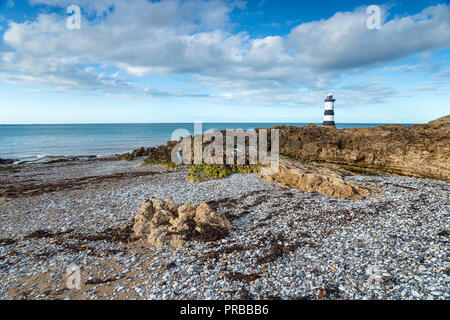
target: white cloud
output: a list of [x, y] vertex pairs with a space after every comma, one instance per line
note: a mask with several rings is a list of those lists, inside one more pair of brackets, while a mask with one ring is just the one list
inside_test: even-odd
[[[356, 69], [364, 70], [414, 54], [448, 47], [450, 43], [450, 5], [440, 5], [427, 8], [417, 15], [393, 19], [384, 24], [381, 30], [369, 30], [366, 25], [367, 15], [364, 8], [351, 12], [339, 12], [329, 19], [299, 24], [285, 37], [275, 35], [262, 38], [253, 38], [247, 33], [234, 33], [229, 18], [231, 11], [244, 6], [242, 2], [227, 3], [217, 0], [165, 0], [153, 3], [146, 0], [108, 0], [100, 1], [78, 0], [83, 13], [94, 14], [95, 19], [83, 17], [81, 30], [66, 29], [66, 15], [41, 14], [35, 20], [22, 23], [9, 22], [3, 41], [13, 49], [0, 54], [0, 80], [53, 85], [59, 89], [101, 90], [142, 95], [193, 96], [205, 99], [292, 105], [309, 102], [308, 94], [312, 96], [338, 84], [341, 75]], [[151, 74], [187, 74], [200, 85], [200, 91], [148, 89], [134, 83], [134, 78]], [[396, 94], [395, 90], [371, 84], [364, 88], [343, 89], [351, 101], [378, 102]], [[67, 0], [30, 0], [31, 4], [45, 4], [64, 8], [74, 2]], [[397, 70], [414, 70], [414, 66], [399, 66]], [[358, 98], [358, 89], [369, 93], [362, 98]], [[300, 93], [298, 88], [309, 88], [309, 93]], [[113, 72], [105, 72], [109, 67]], [[397, 71], [393, 68], [385, 70]]]
[[414, 71], [420, 68], [422, 66], [420, 65], [398, 65], [400, 66], [387, 67], [382, 69], [382, 71], [394, 72], [403, 71], [409, 72]]
[[438, 89], [437, 87], [431, 86], [416, 86], [418, 87], [411, 88], [410, 91], [415, 92], [432, 91], [437, 91]]

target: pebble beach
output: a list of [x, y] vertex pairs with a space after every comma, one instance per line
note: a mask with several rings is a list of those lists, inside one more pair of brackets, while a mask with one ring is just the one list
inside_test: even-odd
[[[377, 175], [359, 175], [344, 177], [352, 182], [377, 188], [377, 196], [352, 201], [286, 188], [265, 181], [252, 174], [236, 174], [224, 179], [192, 184], [186, 181], [187, 168], [169, 169], [159, 166], [142, 166], [143, 160], [94, 159], [49, 163], [32, 163], [0, 172], [0, 299], [289, 299], [330, 299], [409, 299], [450, 300], [450, 190], [448, 182], [399, 176]], [[229, 219], [233, 226], [226, 238], [211, 242], [188, 242], [185, 250], [153, 249], [144, 239], [131, 241], [128, 237], [131, 223], [142, 202], [150, 198], [170, 199], [177, 205], [206, 202], [215, 210]], [[81, 288], [69, 289], [67, 285], [67, 270], [72, 266], [78, 267], [81, 273]]]

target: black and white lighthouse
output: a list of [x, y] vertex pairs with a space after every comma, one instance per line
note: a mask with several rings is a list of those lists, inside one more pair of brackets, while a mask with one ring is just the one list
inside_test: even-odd
[[324, 116], [323, 127], [331, 127], [335, 128], [334, 113], [334, 103], [336, 100], [330, 92], [325, 100], [325, 111]]

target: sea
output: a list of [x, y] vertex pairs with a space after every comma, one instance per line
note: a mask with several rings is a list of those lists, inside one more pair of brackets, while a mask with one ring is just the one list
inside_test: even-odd
[[[194, 123], [150, 123], [148, 124], [41, 124], [19, 125], [0, 125], [0, 158], [7, 159], [14, 159], [17, 163], [25, 161], [44, 161], [61, 157], [79, 157], [90, 156], [105, 157], [128, 152], [143, 146], [147, 147], [163, 145], [170, 140], [175, 130], [183, 129], [192, 134], [194, 133]], [[221, 130], [226, 129], [239, 129], [248, 130], [258, 128], [269, 128], [281, 124], [297, 126], [304, 126], [308, 123], [202, 123], [202, 132], [213, 129]], [[362, 127], [374, 127], [382, 124], [339, 123], [335, 125], [338, 129]]]

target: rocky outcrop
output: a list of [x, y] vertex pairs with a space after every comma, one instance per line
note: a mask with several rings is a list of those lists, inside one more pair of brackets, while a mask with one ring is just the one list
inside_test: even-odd
[[148, 243], [153, 246], [159, 248], [184, 248], [187, 241], [193, 240], [208, 241], [213, 241], [221, 239], [227, 235], [232, 226], [226, 217], [215, 212], [205, 203], [203, 203], [197, 207], [192, 204], [187, 204], [177, 207], [171, 200], [149, 199], [142, 204], [134, 219], [133, 231], [135, 237], [147, 237]]
[[450, 123], [450, 115], [449, 115], [442, 117], [428, 123], [429, 126], [438, 127], [444, 126], [445, 125], [449, 125]]
[[159, 164], [172, 163], [171, 155], [171, 151], [178, 142], [176, 141], [170, 141], [164, 146], [152, 147], [146, 148], [142, 147], [135, 150], [129, 153], [126, 153], [119, 156], [120, 159], [130, 161], [136, 158], [143, 157], [148, 157], [149, 163]]
[[333, 170], [323, 165], [314, 163], [303, 163], [291, 159], [281, 158], [278, 171], [272, 175], [261, 177], [267, 181], [274, 182], [285, 188], [293, 188], [307, 192], [317, 192], [329, 196], [346, 199], [357, 200], [361, 199], [361, 196], [371, 196], [376, 190], [368, 186], [360, 186], [344, 180], [343, 176], [346, 172], [342, 170]]
[[0, 158], [0, 165], [6, 165], [14, 163], [14, 160], [12, 159], [4, 159]]
[[440, 120], [428, 124], [414, 125], [406, 127], [401, 125], [384, 125], [372, 128], [334, 129], [319, 127], [313, 124], [304, 127], [276, 126], [275, 128], [280, 130], [280, 153], [289, 157], [303, 160], [332, 163], [343, 165], [348, 169], [359, 171], [371, 171], [391, 173], [450, 181], [450, 141], [448, 117], [444, 117]]

